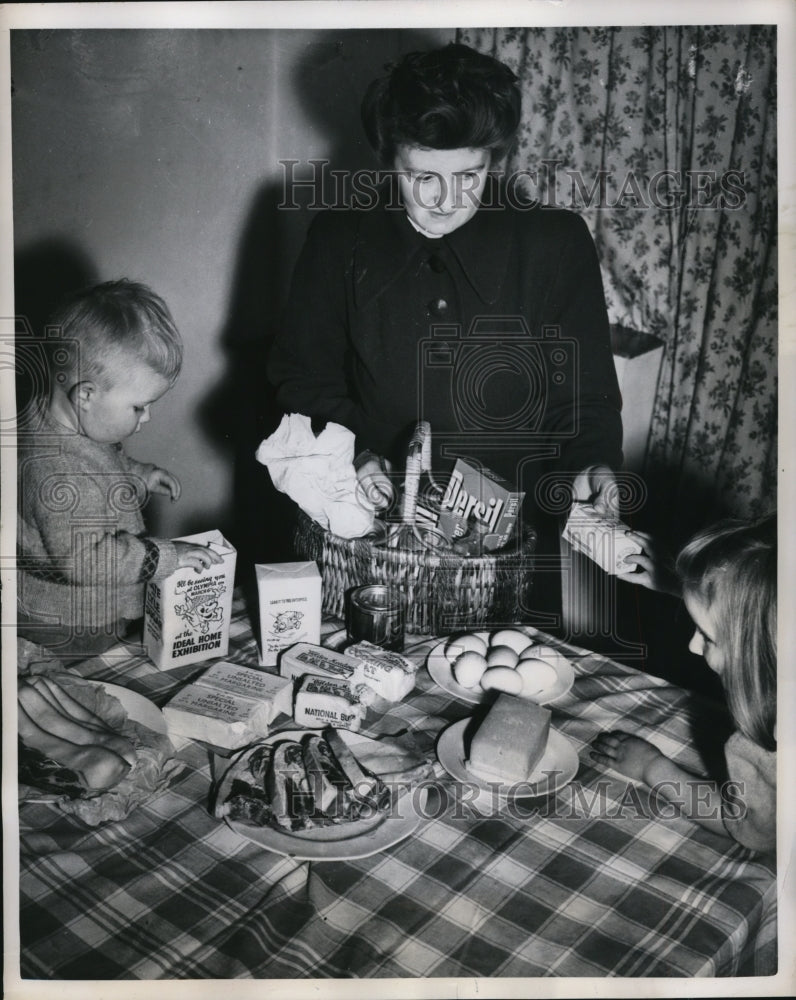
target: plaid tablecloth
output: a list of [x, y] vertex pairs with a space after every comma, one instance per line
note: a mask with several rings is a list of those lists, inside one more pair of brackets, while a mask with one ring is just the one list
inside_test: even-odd
[[[573, 689], [553, 706], [553, 725], [576, 745], [581, 765], [573, 782], [534, 808], [476, 811], [437, 763], [423, 822], [411, 837], [370, 858], [332, 862], [301, 862], [268, 852], [212, 817], [207, 808], [212, 759], [204, 748], [185, 740], [177, 744], [180, 767], [166, 791], [121, 822], [90, 830], [52, 805], [26, 803], [20, 807], [20, 924], [22, 977], [36, 979], [119, 979], [363, 977], [720, 976], [772, 974], [776, 967], [776, 885], [773, 864], [688, 820], [651, 809], [647, 791], [590, 762], [588, 746], [600, 730], [622, 726], [649, 738], [686, 767], [699, 768], [696, 732], [715, 736], [721, 721], [681, 689], [595, 654], [567, 647], [577, 670]], [[414, 693], [384, 716], [370, 716], [367, 735], [408, 730], [429, 751], [442, 728], [472, 713], [472, 706], [450, 697], [421, 668]], [[145, 656], [114, 652], [81, 665], [81, 674], [127, 686], [160, 705], [207, 664], [159, 672]], [[229, 660], [256, 665], [257, 653], [246, 609], [236, 601]], [[424, 662], [432, 640], [416, 644], [410, 655]]]

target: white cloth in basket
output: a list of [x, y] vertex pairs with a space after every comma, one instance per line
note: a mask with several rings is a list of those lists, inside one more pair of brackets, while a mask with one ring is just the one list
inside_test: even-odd
[[257, 460], [267, 467], [275, 487], [290, 496], [306, 514], [326, 529], [343, 538], [362, 537], [372, 529], [374, 522], [374, 509], [359, 488], [353, 463], [355, 438], [353, 433], [341, 425], [330, 422], [317, 437], [313, 434], [310, 417], [299, 414], [284, 415], [278, 429], [260, 444], [256, 453]]

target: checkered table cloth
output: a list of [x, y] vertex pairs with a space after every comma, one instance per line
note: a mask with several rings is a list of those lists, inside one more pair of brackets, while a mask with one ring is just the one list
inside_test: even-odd
[[[368, 859], [303, 863], [265, 850], [212, 817], [207, 809], [212, 760], [205, 749], [186, 740], [177, 744], [180, 767], [166, 791], [121, 822], [90, 830], [52, 805], [27, 803], [20, 807], [20, 926], [23, 979], [153, 979], [353, 977], [723, 976], [772, 974], [776, 969], [776, 887], [773, 860], [764, 860], [684, 818], [655, 814], [645, 790], [590, 762], [588, 746], [600, 730], [623, 726], [648, 737], [687, 768], [701, 764], [691, 732], [715, 732], [714, 723], [687, 692], [600, 656], [567, 646], [577, 673], [572, 690], [553, 706], [553, 723], [578, 749], [580, 765], [575, 781], [535, 807], [476, 811], [437, 763], [422, 824], [411, 837]], [[441, 729], [472, 713], [472, 706], [447, 696], [422, 668], [413, 694], [379, 718], [370, 713], [367, 735], [408, 730], [430, 752]], [[160, 705], [207, 663], [160, 673], [145, 656], [113, 652], [81, 665], [81, 674], [130, 687]], [[254, 666], [258, 655], [243, 602], [235, 602], [229, 660]], [[409, 654], [422, 663], [434, 640], [418, 643]]]

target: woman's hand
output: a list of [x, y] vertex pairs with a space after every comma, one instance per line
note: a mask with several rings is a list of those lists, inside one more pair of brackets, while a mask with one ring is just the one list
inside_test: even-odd
[[607, 465], [594, 465], [586, 468], [575, 477], [572, 488], [573, 500], [591, 503], [599, 514], [614, 519], [618, 519], [620, 515], [619, 508], [619, 494], [614, 473]]
[[628, 582], [643, 586], [649, 589], [666, 593], [676, 596], [681, 596], [681, 585], [674, 571], [671, 558], [662, 554], [654, 538], [646, 532], [627, 531], [627, 537], [639, 543], [643, 549], [641, 553], [625, 556], [625, 564], [631, 564], [630, 568], [617, 574], [618, 578]]
[[613, 731], [600, 734], [595, 740], [590, 755], [595, 761], [609, 766], [633, 779], [642, 781], [651, 786], [654, 782], [651, 772], [654, 765], [669, 760], [657, 748], [645, 740], [622, 731]]
[[148, 475], [146, 484], [149, 492], [166, 495], [170, 496], [172, 502], [177, 501], [181, 494], [181, 486], [177, 478], [167, 470], [156, 467]]
[[354, 464], [360, 489], [368, 503], [378, 511], [386, 510], [392, 506], [395, 501], [395, 490], [390, 478], [392, 467], [389, 461], [367, 450], [356, 457]]
[[180, 568], [192, 567], [198, 573], [208, 568], [213, 564], [223, 563], [223, 558], [208, 545], [204, 546], [181, 541], [174, 541], [176, 551], [178, 566]]

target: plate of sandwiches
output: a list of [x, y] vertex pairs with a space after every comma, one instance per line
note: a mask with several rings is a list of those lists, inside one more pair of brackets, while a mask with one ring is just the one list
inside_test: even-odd
[[473, 704], [484, 703], [498, 691], [529, 699], [540, 705], [550, 704], [565, 695], [572, 687], [575, 677], [574, 667], [568, 658], [554, 647], [539, 641], [537, 630], [530, 626], [515, 627], [458, 634], [440, 641], [429, 653], [426, 664], [430, 676], [441, 688], [458, 699]]
[[410, 836], [423, 820], [426, 789], [415, 781], [429, 773], [427, 766], [400, 767], [406, 762], [380, 742], [348, 730], [331, 728], [323, 730], [288, 730], [274, 734], [244, 749], [226, 770], [213, 790], [212, 807], [214, 814], [236, 832], [272, 852], [300, 860], [332, 861], [371, 857]]
[[456, 722], [441, 733], [437, 745], [437, 756], [442, 767], [457, 781], [503, 798], [525, 799], [551, 795], [570, 783], [578, 773], [579, 759], [574, 745], [562, 734], [550, 727], [550, 712], [534, 703], [505, 694], [499, 696], [483, 720], [468, 718]]
[[164, 787], [172, 768], [173, 749], [164, 716], [148, 698], [117, 685], [58, 673], [20, 677], [18, 682], [19, 740], [18, 754], [20, 802], [50, 802], [92, 826], [124, 818], [136, 806]]

